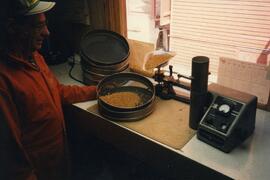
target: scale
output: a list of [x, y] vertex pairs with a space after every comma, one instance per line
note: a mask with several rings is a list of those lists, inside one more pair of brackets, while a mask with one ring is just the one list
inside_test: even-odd
[[[216, 84], [212, 84], [208, 86], [208, 77], [209, 73], [208, 69], [209, 65], [209, 58], [202, 56], [197, 56], [192, 59], [192, 76], [185, 76], [175, 72], [173, 72], [173, 67], [169, 65], [169, 71], [161, 70], [161, 66], [156, 70], [154, 78], [157, 83], [155, 86], [156, 91], [156, 95], [163, 99], [175, 99], [190, 104], [190, 115], [189, 124], [190, 128], [197, 130], [197, 138], [206, 143], [227, 153], [229, 152], [239, 145], [252, 134], [255, 128], [256, 111], [257, 103], [257, 97], [249, 94], [232, 89]], [[190, 97], [181, 96], [174, 91], [174, 86], [182, 88], [190, 91]], [[181, 77], [191, 81], [191, 85], [181, 83]], [[169, 75], [165, 75], [164, 72], [169, 72]], [[176, 80], [173, 75], [178, 75]]]

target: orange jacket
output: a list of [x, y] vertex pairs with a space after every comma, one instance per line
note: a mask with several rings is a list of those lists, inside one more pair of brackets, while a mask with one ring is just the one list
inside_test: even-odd
[[42, 179], [42, 177], [50, 179], [58, 179], [54, 174], [57, 168], [61, 168], [62, 159], [64, 154], [64, 118], [62, 108], [62, 104], [67, 104], [94, 99], [96, 96], [96, 88], [93, 86], [66, 86], [59, 83], [46, 64], [43, 58], [38, 52], [34, 52], [33, 56], [37, 64], [38, 68], [32, 64], [21, 59], [11, 54], [0, 57], [0, 179], [10, 179], [14, 180], [19, 179]]

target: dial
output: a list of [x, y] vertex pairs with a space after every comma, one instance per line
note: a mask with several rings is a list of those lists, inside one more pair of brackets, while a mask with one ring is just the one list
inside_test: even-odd
[[228, 104], [223, 104], [218, 107], [218, 111], [223, 114], [228, 114], [230, 112], [231, 108]]
[[227, 104], [222, 104], [220, 105], [219, 105], [217, 109], [217, 113], [220, 114], [224, 116], [228, 116], [229, 115], [231, 110], [231, 106]]

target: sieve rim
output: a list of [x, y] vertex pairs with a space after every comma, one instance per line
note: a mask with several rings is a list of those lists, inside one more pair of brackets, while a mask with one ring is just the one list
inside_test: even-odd
[[[150, 80], [143, 76], [136, 73], [130, 72], [123, 72], [119, 73], [116, 73], [112, 75], [106, 77], [99, 82], [97, 86], [97, 93], [98, 105], [100, 106], [104, 106], [109, 109], [115, 111], [121, 112], [125, 112], [132, 111], [141, 110], [152, 104], [155, 99], [155, 89], [153, 84]], [[104, 95], [104, 91], [103, 86], [108, 82], [112, 83], [111, 82], [116, 79], [120, 79], [118, 78], [125, 78], [131, 80], [137, 81], [143, 84], [148, 88], [144, 90], [147, 91], [149, 94], [149, 99], [148, 99], [142, 104], [135, 107], [122, 107], [114, 106], [108, 103], [107, 103], [100, 98], [101, 95]], [[129, 92], [133, 92], [135, 91], [131, 91]]]

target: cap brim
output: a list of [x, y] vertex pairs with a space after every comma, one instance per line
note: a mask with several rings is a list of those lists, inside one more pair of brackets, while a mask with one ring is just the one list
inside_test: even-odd
[[40, 1], [39, 4], [25, 14], [26, 15], [31, 15], [43, 13], [47, 11], [48, 11], [54, 7], [56, 3], [54, 2], [52, 2]]

